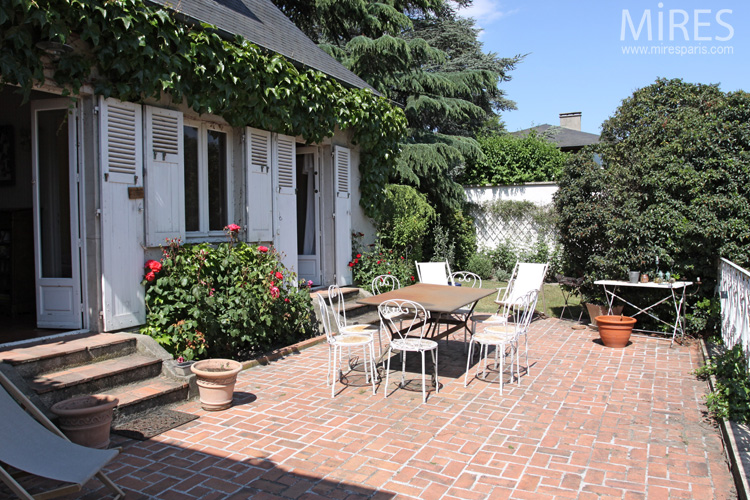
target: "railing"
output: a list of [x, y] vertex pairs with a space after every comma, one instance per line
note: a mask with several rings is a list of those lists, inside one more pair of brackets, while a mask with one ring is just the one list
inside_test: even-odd
[[746, 356], [750, 355], [750, 272], [723, 258], [720, 261], [720, 279], [719, 284], [721, 307], [722, 337], [726, 347], [731, 348], [740, 342]]

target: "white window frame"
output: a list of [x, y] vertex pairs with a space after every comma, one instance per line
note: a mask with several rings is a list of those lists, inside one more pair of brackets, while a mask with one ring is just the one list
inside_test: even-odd
[[208, 162], [207, 135], [210, 130], [226, 133], [226, 178], [227, 208], [227, 224], [233, 223], [234, 213], [234, 198], [232, 189], [233, 159], [233, 146], [232, 127], [215, 123], [184, 118], [183, 126], [198, 129], [198, 153], [199, 157], [198, 165], [199, 201], [199, 223], [200, 229], [196, 231], [186, 231], [186, 241], [203, 241], [224, 240], [226, 236], [223, 230], [208, 230], [209, 220], [208, 187]]

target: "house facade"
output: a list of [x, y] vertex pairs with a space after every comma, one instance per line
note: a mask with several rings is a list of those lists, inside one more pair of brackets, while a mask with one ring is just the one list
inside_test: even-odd
[[[219, 116], [200, 114], [167, 98], [137, 103], [98, 96], [86, 86], [75, 100], [63, 96], [63, 89], [48, 84], [34, 90], [26, 103], [14, 86], [0, 86], [0, 316], [6, 326], [0, 330], [0, 344], [61, 331], [113, 331], [145, 323], [146, 314], [142, 282], [144, 261], [161, 256], [161, 247], [175, 238], [185, 243], [226, 241], [225, 226], [238, 223], [242, 240], [274, 246], [286, 266], [317, 285], [350, 284], [351, 230], [368, 230], [371, 225], [359, 206], [359, 149], [352, 145], [349, 131], [337, 130], [333, 136], [309, 145], [304, 137], [294, 137], [252, 127], [232, 127]], [[238, 34], [272, 52], [296, 54], [295, 64], [318, 69], [347, 85], [367, 89], [367, 84], [341, 66], [311, 42], [269, 2], [262, 0], [218, 2], [205, 12], [206, 1], [181, 1], [181, 14], [193, 20], [211, 23], [231, 36]]]

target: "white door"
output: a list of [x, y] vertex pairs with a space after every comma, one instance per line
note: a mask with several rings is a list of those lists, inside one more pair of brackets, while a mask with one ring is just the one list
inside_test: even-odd
[[298, 243], [299, 252], [298, 259], [298, 275], [301, 280], [312, 281], [316, 286], [322, 283], [321, 275], [320, 254], [321, 243], [320, 236], [320, 193], [319, 156], [317, 147], [303, 147], [297, 149], [297, 170], [302, 179], [306, 179], [306, 183], [303, 187], [298, 181], [297, 191], [298, 214], [303, 214], [298, 222], [298, 235], [301, 239]]
[[335, 201], [334, 213], [335, 267], [336, 283], [340, 286], [351, 284], [353, 280], [351, 270], [348, 265], [352, 254], [351, 221], [351, 188], [350, 184], [351, 162], [351, 153], [348, 148], [338, 146], [334, 147], [334, 179]]
[[[102, 304], [103, 331], [112, 331], [145, 323], [144, 289], [139, 283], [143, 279], [144, 253], [143, 137], [142, 108], [138, 104], [102, 98], [99, 105], [100, 133], [101, 201]], [[130, 187], [134, 188], [131, 196]]]
[[281, 260], [285, 267], [296, 271], [297, 259], [297, 211], [296, 198], [295, 151], [296, 145], [294, 137], [277, 134], [274, 138], [274, 155], [273, 162], [275, 196], [274, 211], [274, 246], [279, 253]]
[[81, 289], [81, 251], [79, 227], [78, 168], [76, 142], [77, 113], [69, 99], [51, 99], [32, 102], [32, 174], [35, 247], [35, 268], [37, 324], [38, 328], [80, 329], [83, 324], [82, 315], [83, 311]]

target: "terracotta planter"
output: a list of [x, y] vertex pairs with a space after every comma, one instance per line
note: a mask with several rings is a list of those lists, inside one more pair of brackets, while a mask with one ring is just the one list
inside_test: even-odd
[[[607, 305], [603, 305], [597, 304], [585, 303], [587, 312], [591, 320], [594, 327], [597, 327], [596, 318], [599, 316], [607, 315], [609, 310]], [[624, 308], [624, 305], [617, 305], [613, 307], [612, 314], [619, 316], [622, 312]]]
[[598, 325], [598, 329], [601, 341], [606, 347], [621, 348], [626, 347], [628, 343], [634, 326], [637, 321], [635, 318], [624, 316], [613, 316], [603, 315], [595, 318]]
[[236, 361], [227, 359], [209, 359], [195, 362], [190, 369], [196, 375], [200, 401], [203, 409], [209, 411], [217, 411], [229, 408], [232, 404], [234, 389], [238, 373], [242, 370], [242, 364]]
[[110, 427], [113, 416], [113, 410], [119, 402], [117, 398], [107, 395], [92, 395], [77, 397], [61, 401], [53, 405], [50, 410], [59, 417], [59, 426], [63, 433], [73, 442], [85, 446], [95, 448], [106, 448], [110, 441]]

